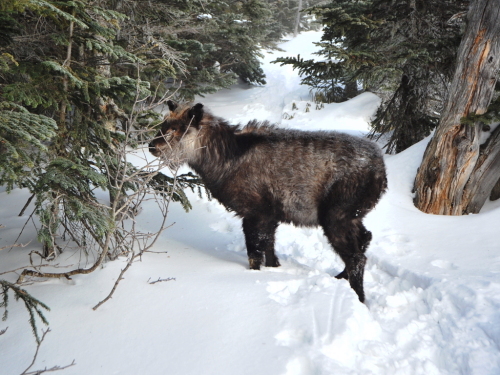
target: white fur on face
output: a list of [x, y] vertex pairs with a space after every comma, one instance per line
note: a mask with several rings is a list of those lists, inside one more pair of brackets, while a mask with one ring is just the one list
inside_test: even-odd
[[182, 136], [177, 139], [172, 131], [164, 135], [165, 142], [159, 149], [161, 153], [160, 157], [165, 161], [170, 169], [178, 169], [183, 163], [188, 163], [196, 157], [200, 148], [198, 135], [199, 131], [193, 128], [189, 128]]
[[197, 157], [200, 149], [199, 134], [199, 130], [194, 128], [190, 127], [182, 137], [179, 141], [179, 145], [181, 149], [182, 158], [187, 162]]

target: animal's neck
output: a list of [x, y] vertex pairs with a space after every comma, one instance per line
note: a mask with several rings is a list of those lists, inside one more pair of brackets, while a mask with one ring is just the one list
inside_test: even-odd
[[233, 128], [225, 124], [218, 124], [214, 125], [209, 125], [201, 129], [199, 133], [199, 149], [196, 157], [188, 161], [188, 164], [204, 179], [206, 183], [222, 179], [228, 170], [227, 165], [235, 161], [238, 154], [236, 139]]

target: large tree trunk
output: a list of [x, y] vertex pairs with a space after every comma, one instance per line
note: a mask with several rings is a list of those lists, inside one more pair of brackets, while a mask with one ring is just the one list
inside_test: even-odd
[[421, 210], [427, 213], [451, 215], [461, 215], [465, 213], [478, 212], [500, 176], [498, 154], [500, 150], [500, 143], [498, 139], [498, 132], [494, 132], [486, 144], [480, 147], [481, 123], [469, 124], [461, 124], [461, 119], [471, 114], [481, 115], [485, 113], [491, 101], [493, 95], [500, 63], [500, 7], [497, 0], [473, 0], [468, 13], [468, 24], [458, 52], [457, 66], [439, 126], [425, 153], [415, 181], [415, 205]]
[[345, 100], [348, 100], [353, 98], [358, 95], [358, 84], [356, 80], [352, 81], [348, 81], [345, 83], [345, 87], [344, 92]]
[[302, 0], [298, 0], [298, 4], [297, 9], [296, 18], [294, 26], [294, 37], [297, 37], [299, 30], [300, 22], [302, 7]]

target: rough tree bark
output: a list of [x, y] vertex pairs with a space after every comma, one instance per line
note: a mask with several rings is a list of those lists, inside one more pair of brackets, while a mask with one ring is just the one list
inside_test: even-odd
[[484, 145], [479, 145], [482, 123], [468, 124], [461, 124], [461, 119], [471, 114], [481, 115], [485, 113], [492, 99], [500, 64], [500, 7], [497, 0], [473, 0], [467, 16], [467, 27], [458, 52], [456, 69], [439, 126], [427, 148], [415, 181], [415, 206], [426, 213], [450, 215], [459, 215], [478, 212], [489, 195], [494, 185], [500, 176], [500, 140], [499, 131], [494, 132], [490, 138]]
[[302, 0], [298, 0], [298, 4], [297, 9], [296, 18], [294, 26], [294, 37], [297, 37], [299, 29], [300, 23], [300, 14], [302, 10], [303, 5], [302, 4]]

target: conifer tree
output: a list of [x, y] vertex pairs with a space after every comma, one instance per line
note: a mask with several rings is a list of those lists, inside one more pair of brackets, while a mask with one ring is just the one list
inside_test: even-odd
[[[319, 28], [319, 24], [315, 22], [314, 17], [310, 14], [303, 11], [308, 8], [323, 2], [323, 0], [268, 0], [275, 24], [276, 35], [279, 37], [284, 34], [293, 34], [315, 29]], [[303, 4], [300, 6], [300, 1]]]
[[[41, 224], [38, 236], [44, 247], [43, 257], [57, 256], [61, 233], [83, 248], [91, 241], [101, 249], [101, 255], [110, 257], [108, 240], [114, 232], [113, 245], [119, 247], [124, 244], [123, 236], [127, 235], [117, 229], [116, 219], [127, 214], [119, 205], [131, 205], [126, 192], [135, 192], [147, 185], [188, 209], [190, 205], [183, 190], [200, 188], [202, 182], [193, 175], [178, 176], [175, 181], [160, 173], [149, 175], [127, 162], [123, 149], [139, 145], [154, 134], [152, 127], [162, 116], [149, 105], [172, 93], [186, 99], [229, 86], [238, 76], [250, 83], [262, 83], [264, 78], [257, 58], [259, 45], [271, 45], [275, 37], [266, 27], [273, 22], [267, 1], [253, 0], [227, 3], [222, 1], [198, 2], [183, 0], [167, 3], [157, 0], [146, 2], [23, 0], [9, 0], [1, 4], [0, 47], [0, 183], [28, 187], [36, 199], [35, 210]], [[110, 206], [103, 205], [95, 193], [100, 189], [110, 192]]]
[[462, 23], [459, 15], [466, 9], [468, 1], [441, 0], [430, 2], [422, 0], [365, 0], [361, 1], [335, 0], [323, 5], [311, 8], [307, 11], [317, 15], [324, 25], [324, 31], [318, 54], [324, 58], [320, 61], [304, 61], [300, 56], [293, 58], [277, 59], [281, 64], [291, 64], [305, 75], [303, 82], [319, 90], [327, 101], [347, 99], [356, 93], [356, 83], [362, 84], [362, 88], [382, 94], [384, 100], [372, 123], [374, 135], [388, 134], [387, 152], [401, 151], [423, 138], [436, 126], [439, 111], [452, 75], [456, 53], [460, 40]]
[[[2, 76], [1, 84], [2, 102], [0, 120], [5, 124], [0, 131], [0, 139], [4, 140], [0, 156], [7, 161], [1, 168], [3, 179], [30, 188], [36, 198], [36, 213], [39, 217], [41, 225], [38, 236], [44, 247], [44, 257], [55, 256], [58, 252], [57, 241], [61, 227], [78, 244], [87, 242], [81, 236], [88, 236], [102, 245], [102, 238], [116, 229], [109, 211], [100, 204], [95, 194], [96, 188], [113, 191], [113, 185], [117, 171], [124, 170], [134, 173], [116, 153], [116, 145], [124, 142], [122, 134], [128, 124], [125, 120], [107, 112], [115, 101], [132, 103], [151, 95], [150, 84], [124, 74], [130, 67], [149, 64], [142, 57], [127, 50], [115, 42], [119, 24], [126, 18], [123, 14], [94, 5], [88, 1], [55, 2], [40, 0], [30, 0], [21, 12], [12, 11], [9, 16], [17, 21], [19, 28], [11, 37], [12, 41], [2, 48], [3, 55], [11, 58], [12, 62]], [[12, 174], [17, 170], [24, 171], [31, 167], [21, 180]], [[37, 162], [22, 164], [30, 157], [37, 158]], [[160, 116], [151, 111], [142, 118]], [[28, 151], [19, 152], [20, 147], [31, 147]], [[33, 152], [32, 145], [36, 145], [39, 153]]]
[[[160, 95], [166, 90], [176, 95], [178, 100], [186, 99], [191, 100], [197, 95], [204, 95], [232, 85], [238, 77], [247, 83], [262, 84], [266, 81], [258, 59], [260, 47], [273, 47], [283, 34], [276, 25], [271, 6], [264, 0], [251, 0], [228, 2], [216, 0], [208, 2], [196, 2], [185, 0], [176, 1], [175, 4], [152, 0], [132, 5], [122, 4], [115, 9], [129, 16], [118, 34], [117, 42], [129, 50], [137, 51], [140, 56], [150, 62], [143, 72], [143, 79], [150, 81], [156, 90], [155, 82], [162, 83], [159, 88]], [[165, 60], [171, 61], [169, 65], [162, 68]]]

